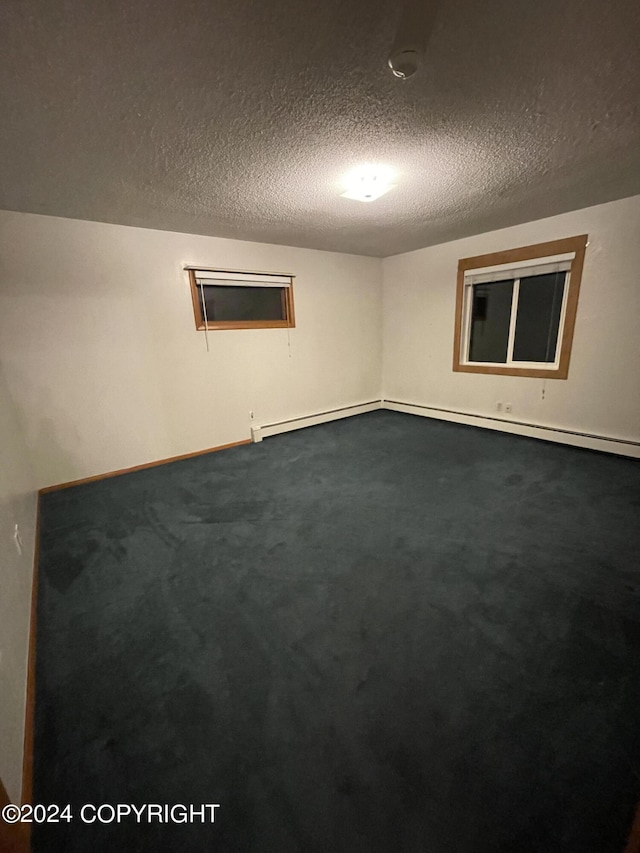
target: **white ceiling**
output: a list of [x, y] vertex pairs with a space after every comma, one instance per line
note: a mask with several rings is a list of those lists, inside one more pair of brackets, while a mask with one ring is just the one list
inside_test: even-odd
[[[640, 192], [640, 3], [636, 0], [443, 0], [420, 72], [408, 81], [394, 79], [385, 64], [403, 15], [400, 3], [363, 0], [6, 0], [0, 5], [0, 208], [380, 256], [385, 256], [618, 198]], [[397, 188], [370, 205], [340, 197], [342, 176], [356, 165], [378, 160], [397, 170]]]

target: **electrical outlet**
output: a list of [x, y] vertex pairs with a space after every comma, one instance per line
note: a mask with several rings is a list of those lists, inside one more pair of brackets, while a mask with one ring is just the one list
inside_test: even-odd
[[512, 404], [510, 403], [506, 403], [504, 409], [506, 413], [511, 413], [512, 411]]
[[496, 410], [497, 412], [501, 412], [503, 408], [503, 403], [500, 401], [499, 400], [496, 404]]

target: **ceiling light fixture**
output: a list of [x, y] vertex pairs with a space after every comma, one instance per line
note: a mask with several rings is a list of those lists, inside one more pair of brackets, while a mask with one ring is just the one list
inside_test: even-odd
[[391, 183], [394, 174], [388, 167], [367, 165], [356, 169], [349, 173], [345, 180], [346, 191], [340, 194], [343, 197], [364, 202], [370, 202], [379, 198], [393, 188], [395, 184]]

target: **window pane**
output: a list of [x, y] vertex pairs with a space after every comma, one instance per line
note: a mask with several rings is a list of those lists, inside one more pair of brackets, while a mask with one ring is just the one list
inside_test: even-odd
[[207, 285], [203, 286], [207, 319], [211, 321], [249, 321], [272, 320], [286, 320], [283, 295], [283, 288], [275, 287], [263, 287]]
[[506, 363], [507, 355], [513, 288], [514, 282], [510, 280], [472, 286], [473, 294], [470, 335], [469, 362], [483, 362]]
[[566, 273], [560, 272], [522, 278], [520, 284], [513, 356], [513, 361], [543, 362], [551, 363], [555, 361], [556, 349]]

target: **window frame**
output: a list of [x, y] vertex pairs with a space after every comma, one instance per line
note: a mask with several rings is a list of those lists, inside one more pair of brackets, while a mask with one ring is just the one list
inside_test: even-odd
[[[480, 374], [503, 375], [556, 379], [566, 379], [568, 375], [585, 253], [589, 235], [581, 235], [528, 246], [461, 259], [458, 264], [453, 363], [453, 371]], [[544, 368], [541, 362], [490, 363], [467, 361], [470, 337], [469, 308], [467, 292], [472, 293], [473, 285], [465, 285], [465, 273], [487, 267], [504, 266], [504, 278], [509, 279], [509, 268], [516, 269], [523, 262], [574, 253], [564, 286], [563, 306], [558, 329], [558, 340], [555, 362]], [[510, 327], [510, 346], [508, 352], [512, 352], [514, 331], [518, 312], [514, 310], [517, 303], [514, 292]], [[519, 287], [519, 276], [516, 285], [514, 277], [514, 291]]]
[[[193, 307], [196, 330], [202, 331], [251, 329], [258, 329], [295, 328], [295, 322], [293, 284], [294, 276], [288, 273], [280, 273], [225, 269], [218, 267], [209, 267], [198, 265], [185, 268], [188, 274]], [[196, 272], [200, 270], [215, 273], [221, 273], [231, 276], [235, 274], [242, 275], [278, 275], [289, 279], [289, 285], [273, 285], [274, 289], [279, 289], [281, 293], [282, 306], [285, 319], [281, 320], [253, 320], [219, 321], [211, 320], [207, 318], [206, 327], [201, 305], [200, 290], [196, 277]], [[251, 282], [247, 280], [247, 286], [251, 287]], [[221, 281], [220, 286], [228, 286]]]

